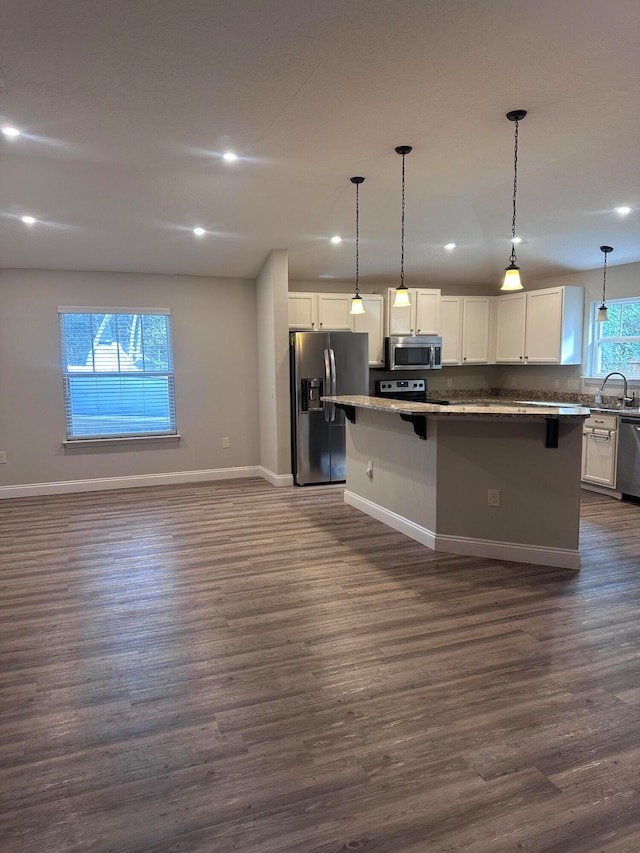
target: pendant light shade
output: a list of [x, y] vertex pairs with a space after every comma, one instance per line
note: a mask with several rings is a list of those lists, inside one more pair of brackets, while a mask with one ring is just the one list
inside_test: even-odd
[[396, 153], [402, 156], [402, 209], [401, 232], [401, 260], [400, 285], [396, 288], [396, 292], [393, 307], [403, 307], [410, 306], [410, 302], [408, 289], [404, 283], [404, 249], [405, 227], [405, 156], [413, 150], [411, 146], [404, 145], [395, 148]]
[[600, 248], [604, 255], [602, 300], [596, 318], [596, 322], [608, 322], [608, 310], [606, 304], [606, 283], [607, 261], [607, 254], [613, 251], [613, 247], [607, 246], [601, 246]]
[[514, 138], [514, 173], [512, 203], [512, 244], [511, 253], [509, 259], [510, 262], [505, 271], [504, 281], [501, 287], [501, 291], [515, 291], [523, 289], [520, 277], [520, 268], [516, 265], [517, 258], [515, 249], [516, 233], [516, 208], [517, 186], [518, 142], [519, 123], [528, 113], [524, 110], [514, 110], [506, 114], [507, 119], [515, 123]]
[[520, 279], [520, 268], [512, 261], [509, 266], [505, 270], [505, 275], [503, 283], [501, 287], [501, 291], [513, 291], [522, 290], [523, 286]]
[[356, 191], [356, 248], [355, 291], [352, 300], [350, 314], [354, 315], [366, 313], [364, 307], [362, 299], [359, 290], [359, 185], [363, 183], [366, 178], [359, 176], [355, 176], [349, 180], [355, 185]]

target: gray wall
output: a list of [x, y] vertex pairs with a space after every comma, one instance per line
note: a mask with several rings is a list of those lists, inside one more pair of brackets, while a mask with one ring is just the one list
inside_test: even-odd
[[[17, 270], [0, 270], [0, 449], [7, 453], [7, 464], [0, 466], [0, 486], [154, 475], [169, 472], [199, 472], [259, 465], [258, 374], [256, 288], [254, 280], [181, 276]], [[178, 430], [182, 437], [181, 442], [132, 444], [95, 448], [64, 449], [65, 427], [57, 305], [164, 308], [172, 310]], [[222, 449], [222, 436], [230, 437], [230, 449]]]
[[275, 485], [292, 485], [291, 466], [290, 431], [288, 341], [288, 311], [287, 296], [288, 274], [288, 256], [286, 250], [272, 250], [257, 279], [257, 305], [258, 327], [260, 426], [260, 463], [265, 477]]

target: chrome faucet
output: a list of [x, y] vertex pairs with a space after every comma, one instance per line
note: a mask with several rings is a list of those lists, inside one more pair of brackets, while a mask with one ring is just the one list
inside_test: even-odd
[[620, 372], [615, 371], [608, 374], [603, 381], [598, 391], [595, 395], [595, 399], [596, 405], [602, 405], [602, 392], [604, 389], [607, 382], [611, 376], [617, 375], [623, 378], [623, 392], [622, 397], [618, 398], [620, 402], [620, 407], [632, 405], [633, 399], [628, 397], [628, 384], [626, 376]]

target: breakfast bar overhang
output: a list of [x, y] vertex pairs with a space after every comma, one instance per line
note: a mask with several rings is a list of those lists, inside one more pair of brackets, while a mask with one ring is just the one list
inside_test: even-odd
[[348, 417], [345, 502], [436, 551], [575, 569], [580, 569], [579, 531], [582, 427], [590, 409], [575, 406], [521, 405], [500, 402], [442, 406], [425, 403], [411, 403], [358, 395], [324, 397], [344, 409]]

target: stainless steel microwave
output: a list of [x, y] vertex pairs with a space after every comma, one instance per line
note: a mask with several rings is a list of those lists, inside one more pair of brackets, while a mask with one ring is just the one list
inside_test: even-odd
[[423, 370], [438, 369], [442, 367], [442, 337], [433, 335], [426, 336], [393, 336], [385, 338], [385, 370]]

